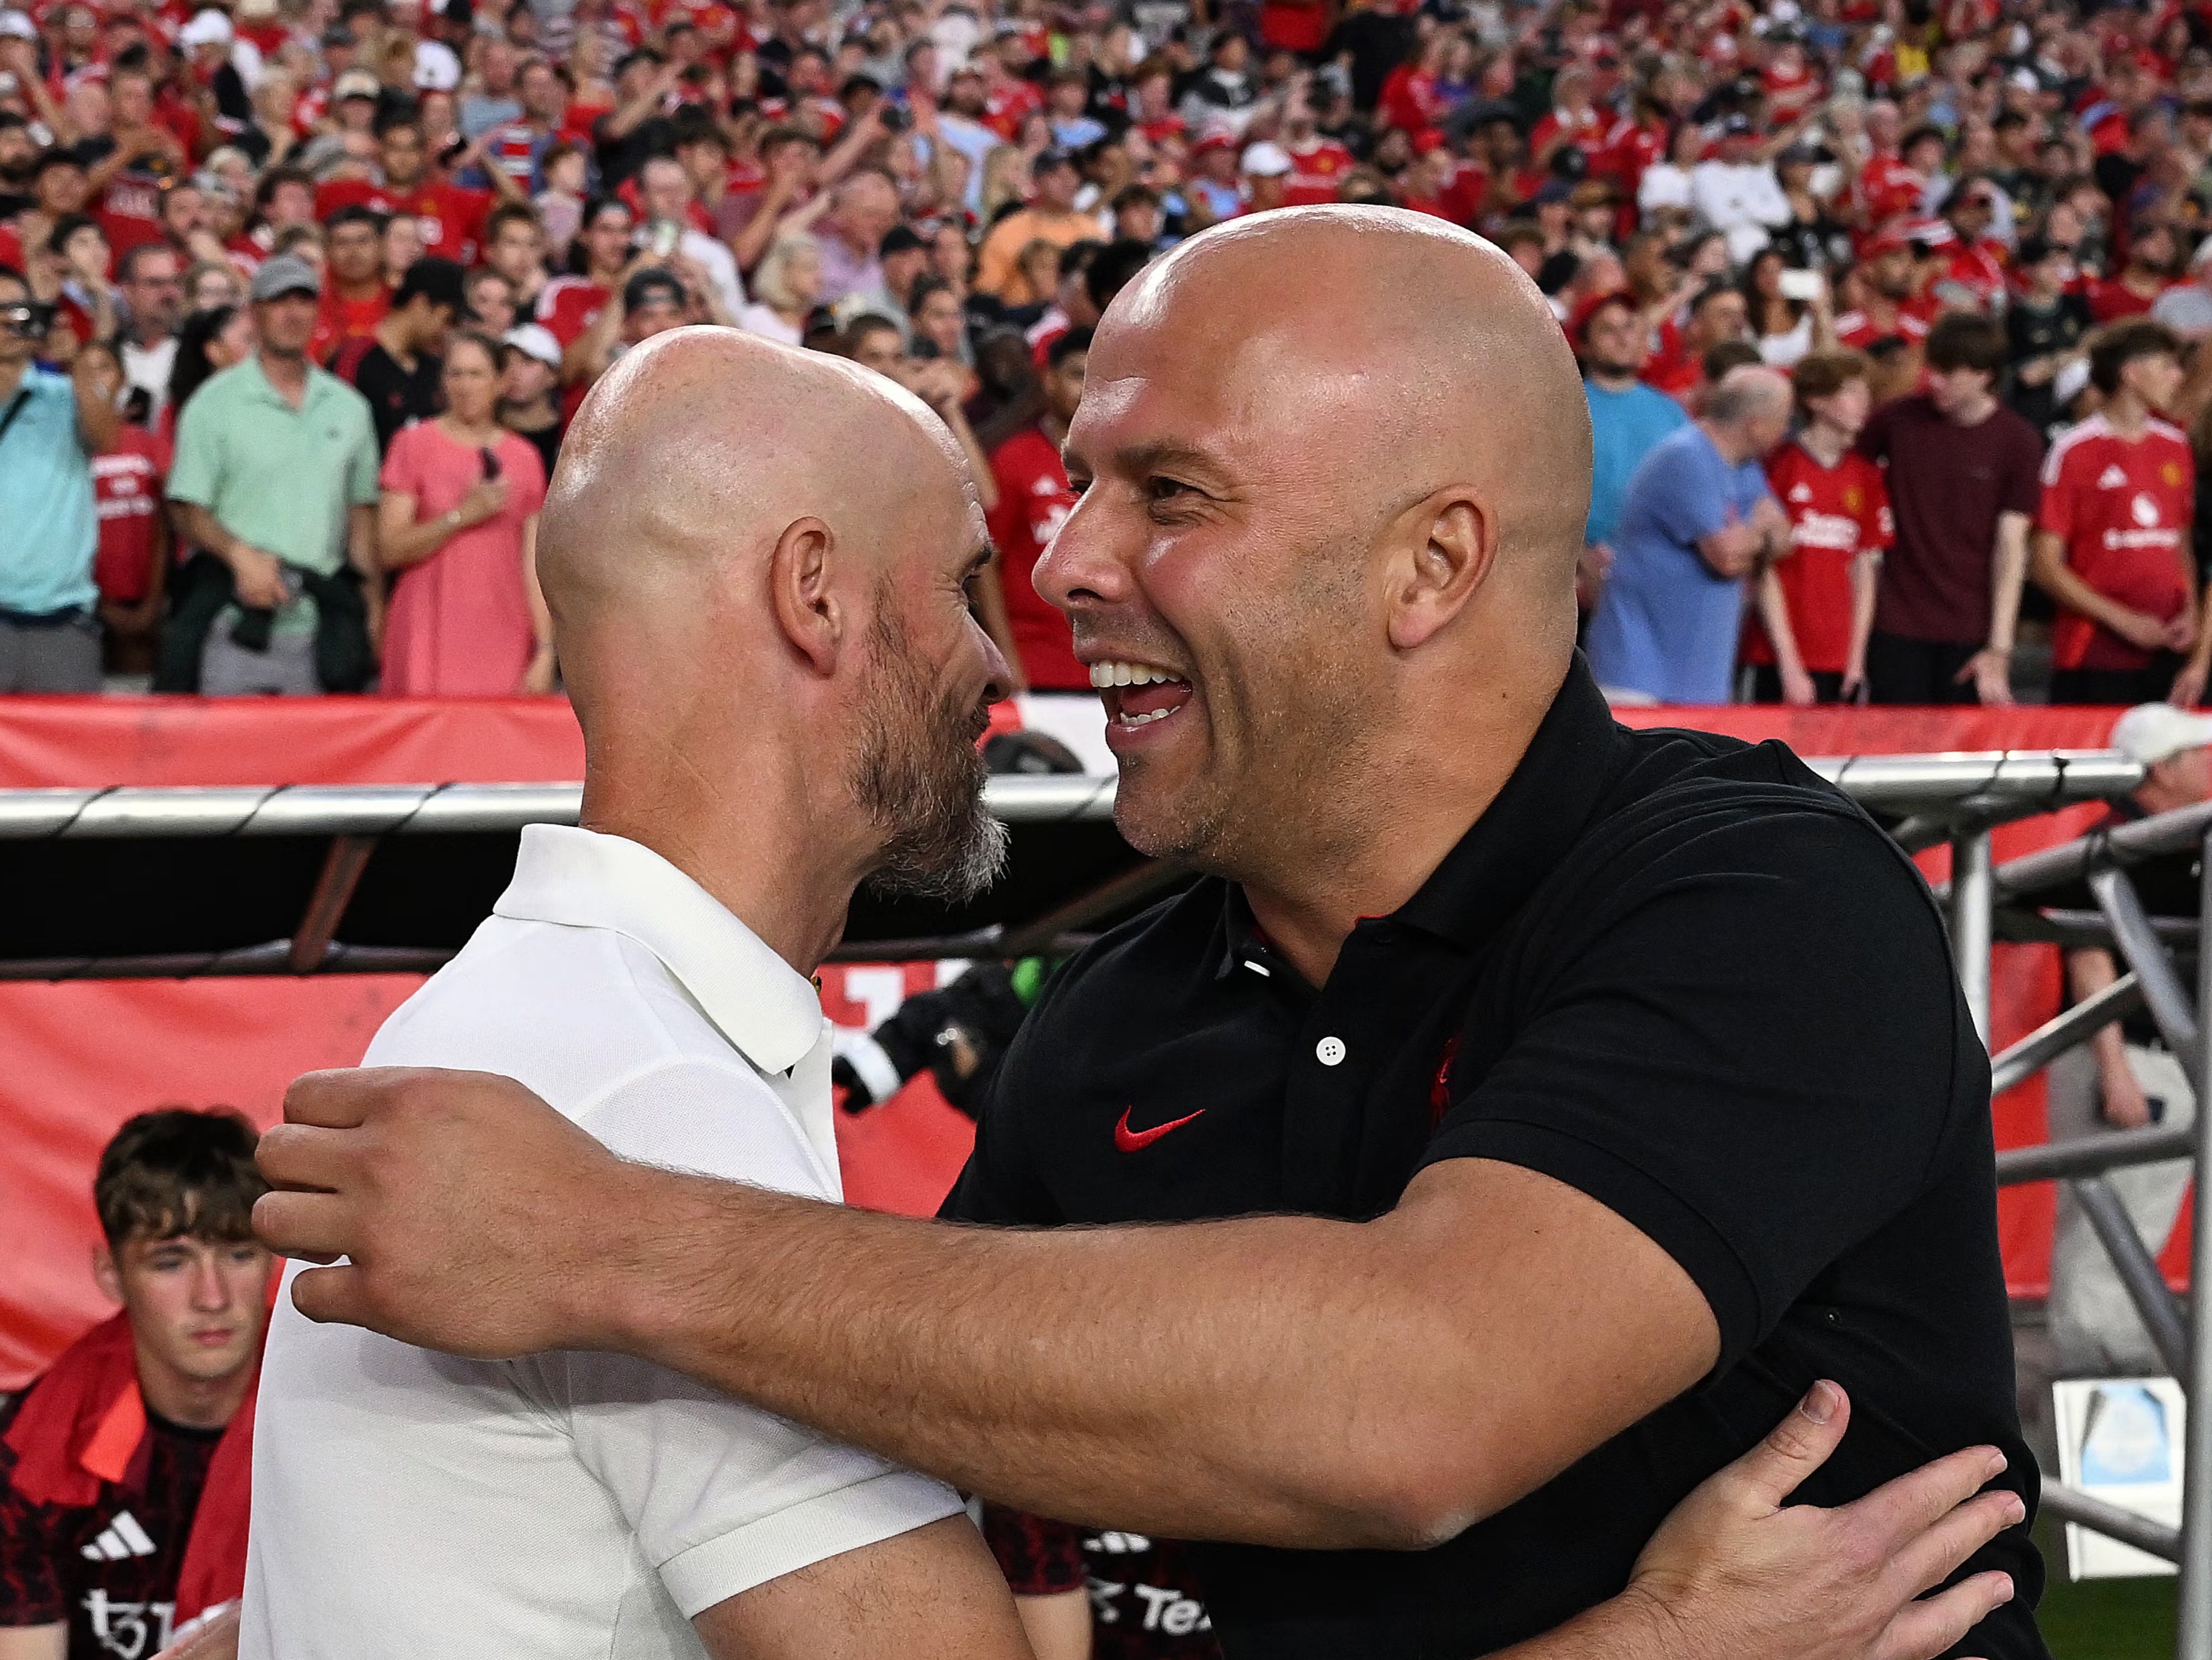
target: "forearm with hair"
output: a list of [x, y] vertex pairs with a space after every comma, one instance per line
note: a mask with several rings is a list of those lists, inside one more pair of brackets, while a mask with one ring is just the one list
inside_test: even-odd
[[1021, 1510], [1176, 1536], [1329, 1548], [1426, 1547], [1516, 1500], [1703, 1376], [1718, 1350], [1717, 1332], [1693, 1284], [1666, 1255], [1596, 1201], [1526, 1170], [1455, 1160], [1420, 1175], [1396, 1211], [1364, 1225], [1289, 1215], [1170, 1225], [1024, 1231], [971, 1227], [871, 1214], [666, 1172], [626, 1166], [590, 1255], [544, 1276], [567, 1342], [631, 1353]]

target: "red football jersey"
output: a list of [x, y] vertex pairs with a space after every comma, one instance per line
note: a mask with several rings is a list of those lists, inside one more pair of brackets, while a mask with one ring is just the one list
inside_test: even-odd
[[1076, 503], [1060, 453], [1039, 428], [1030, 427], [1006, 440], [990, 456], [1000, 502], [989, 516], [989, 528], [1000, 558], [1000, 580], [1010, 624], [1030, 687], [1041, 690], [1089, 690], [1089, 672], [1073, 656], [1070, 624], [1065, 616], [1036, 593], [1034, 568]]
[[168, 441], [142, 427], [125, 423], [119, 428], [113, 447], [91, 460], [98, 529], [94, 575], [102, 599], [129, 605], [144, 598], [151, 581], [155, 520], [161, 510], [164, 482], [169, 467], [171, 450]]
[[1835, 324], [1838, 343], [1846, 348], [1864, 352], [1887, 339], [1899, 339], [1908, 347], [1918, 346], [1927, 339], [1931, 325], [1923, 309], [1923, 302], [1915, 301], [1900, 307], [1893, 320], [1884, 324], [1865, 311], [1853, 310], [1838, 318]]
[[[1849, 450], [1834, 468], [1826, 467], [1795, 441], [1778, 451], [1767, 465], [1769, 480], [1791, 524], [1790, 552], [1774, 566], [1802, 666], [1809, 672], [1842, 672], [1848, 664], [1852, 605], [1850, 569], [1860, 556], [1887, 548], [1894, 538], [1884, 477], [1879, 465]], [[1747, 629], [1745, 657], [1753, 663], [1772, 664], [1775, 654], [1754, 611]]]
[[1355, 160], [1345, 147], [1330, 139], [1316, 137], [1302, 148], [1287, 148], [1293, 168], [1285, 179], [1284, 205], [1295, 207], [1327, 204], [1335, 203], [1342, 177], [1355, 166]]
[[[2046, 457], [2037, 528], [2062, 538], [2066, 562], [2091, 588], [2124, 606], [2162, 619], [2185, 611], [2191, 593], [2183, 541], [2193, 520], [2195, 484], [2192, 453], [2185, 434], [2167, 423], [2153, 419], [2141, 439], [2127, 441], [2098, 415], [2081, 423], [2056, 441]], [[2056, 668], [2136, 669], [2148, 666], [2154, 654], [2125, 641], [2085, 616], [2061, 607], [2052, 630], [2053, 664]]]
[[574, 344], [589, 327], [612, 297], [610, 289], [580, 277], [567, 276], [552, 278], [539, 293], [536, 320], [547, 327], [564, 348]]
[[336, 180], [322, 185], [317, 191], [316, 216], [325, 221], [340, 207], [360, 204], [386, 216], [406, 215], [416, 219], [424, 252], [470, 266], [476, 262], [483, 222], [490, 208], [490, 193], [423, 179], [407, 192], [358, 180]]

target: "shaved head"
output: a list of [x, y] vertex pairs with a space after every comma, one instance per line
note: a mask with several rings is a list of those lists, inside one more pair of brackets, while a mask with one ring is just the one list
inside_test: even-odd
[[[996, 874], [1005, 830], [982, 810], [977, 740], [1007, 674], [967, 611], [965, 586], [987, 557], [981, 514], [961, 450], [939, 419], [903, 388], [842, 360], [791, 350], [733, 330], [701, 327], [668, 331], [625, 353], [588, 396], [564, 444], [539, 522], [538, 567], [586, 746], [586, 823], [641, 839], [683, 866], [834, 866], [842, 903], [857, 880], [965, 897]], [[750, 852], [768, 835], [789, 838], [804, 851], [767, 857]]]
[[1248, 882], [1291, 884], [1373, 843], [1407, 793], [1387, 784], [1541, 717], [1566, 672], [1577, 626], [1572, 581], [1589, 498], [1591, 434], [1576, 363], [1547, 303], [1515, 262], [1492, 244], [1432, 218], [1395, 210], [1341, 206], [1255, 214], [1196, 236], [1147, 270], [1115, 300], [1098, 325], [1067, 447], [1072, 479], [1089, 487], [1038, 570], [1038, 589], [1071, 614], [1079, 656], [1174, 677], [1104, 694], [1122, 777], [1116, 818], [1135, 844]]

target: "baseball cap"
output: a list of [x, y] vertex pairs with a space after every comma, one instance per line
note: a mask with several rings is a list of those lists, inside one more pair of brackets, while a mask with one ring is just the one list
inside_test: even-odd
[[1877, 234], [1866, 244], [1861, 252], [1862, 261], [1871, 261], [1893, 253], [1911, 252], [1911, 243], [1897, 230], [1887, 230]]
[[198, 12], [179, 29], [177, 38], [179, 44], [187, 47], [229, 43], [234, 37], [230, 18], [218, 9], [208, 9]]
[[462, 69], [458, 57], [441, 40], [424, 40], [416, 43], [413, 70], [413, 83], [418, 90], [453, 91], [459, 86], [462, 77]]
[[381, 94], [381, 85], [377, 76], [370, 71], [357, 69], [349, 70], [339, 76], [334, 83], [331, 96], [334, 104], [354, 99], [366, 99], [372, 101], [380, 100]]
[[2115, 723], [2111, 737], [2111, 745], [2140, 764], [2149, 766], [2186, 750], [2212, 745], [2212, 715], [2187, 712], [2166, 702], [2142, 704], [2126, 710]]
[[911, 226], [902, 222], [891, 227], [884, 234], [878, 246], [878, 258], [921, 249], [927, 246], [922, 238]]
[[1575, 310], [1568, 320], [1567, 333], [1571, 343], [1579, 345], [1585, 342], [1588, 331], [1599, 314], [1609, 307], [1619, 307], [1628, 309], [1632, 314], [1637, 308], [1634, 297], [1628, 289], [1615, 289], [1584, 299]]
[[1294, 164], [1290, 155], [1282, 147], [1270, 141], [1262, 140], [1253, 143], [1243, 151], [1240, 171], [1248, 175], [1266, 178], [1281, 177], [1292, 171]]
[[35, 40], [40, 37], [37, 27], [32, 18], [22, 11], [11, 9], [0, 13], [0, 35]]
[[671, 271], [657, 267], [651, 267], [638, 272], [629, 279], [623, 290], [623, 299], [625, 310], [634, 310], [659, 297], [680, 307], [684, 302], [684, 290], [682, 283]]
[[1073, 168], [1077, 165], [1072, 154], [1066, 149], [1054, 147], [1042, 149], [1032, 162], [1031, 172], [1033, 177], [1054, 169], [1063, 167]]
[[254, 273], [249, 287], [249, 300], [257, 302], [270, 301], [294, 293], [304, 292], [319, 297], [322, 292], [322, 277], [314, 265], [294, 254], [280, 254], [263, 263]]
[[504, 344], [557, 370], [562, 363], [562, 350], [558, 340], [549, 329], [539, 324], [531, 323], [516, 325], [501, 337]]

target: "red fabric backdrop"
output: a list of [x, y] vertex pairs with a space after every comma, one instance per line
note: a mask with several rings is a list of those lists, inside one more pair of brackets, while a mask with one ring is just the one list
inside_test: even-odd
[[[97, 1234], [88, 1189], [99, 1150], [125, 1117], [155, 1104], [232, 1104], [264, 1124], [278, 1113], [285, 1083], [301, 1070], [354, 1063], [379, 1024], [419, 982], [412, 976], [0, 984], [0, 1390], [16, 1386], [106, 1310], [92, 1285], [88, 1261]], [[581, 742], [567, 705], [554, 700], [118, 700], [0, 699], [0, 787], [545, 781], [580, 776]], [[1751, 739], [1781, 737], [1802, 756], [2102, 746], [2114, 712], [2067, 709], [1859, 711], [1735, 708], [1624, 711], [1631, 725], [1690, 725]], [[917, 1214], [933, 1209], [966, 1155], [971, 1128], [923, 1081], [875, 1112], [839, 1122], [848, 1195], [855, 1203]], [[1995, 1044], [2011, 1043], [2056, 1012], [2059, 993], [2055, 954], [2045, 948], [2006, 948], [1994, 964]], [[937, 976], [936, 964], [846, 966], [824, 973], [824, 1008], [840, 1024], [866, 1027]], [[2045, 1184], [2005, 1194], [2000, 1214], [2008, 1279], [2016, 1294], [2040, 1294], [2047, 1282], [2052, 1190]], [[1999, 1146], [2035, 1142], [2044, 1137], [2043, 1085], [2033, 1079], [1996, 1104]], [[2000, 860], [2076, 832], [2094, 809], [2080, 809], [2000, 830]], [[2166, 1249], [2170, 1271], [2185, 1262], [2187, 1239], [2178, 1236]], [[1941, 849], [1921, 860], [1933, 879], [1946, 873]]]

